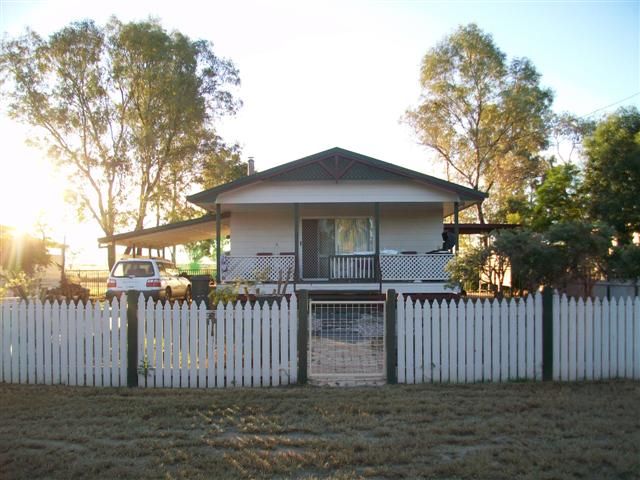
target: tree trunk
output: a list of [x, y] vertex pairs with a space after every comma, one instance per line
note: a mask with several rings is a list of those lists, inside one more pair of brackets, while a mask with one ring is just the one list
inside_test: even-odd
[[110, 243], [107, 248], [108, 260], [108, 266], [109, 270], [111, 270], [116, 260], [116, 250], [115, 245], [114, 243]]

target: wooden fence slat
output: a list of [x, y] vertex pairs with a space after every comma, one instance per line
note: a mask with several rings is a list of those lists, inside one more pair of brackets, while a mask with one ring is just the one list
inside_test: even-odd
[[593, 316], [593, 303], [590, 297], [585, 303], [585, 327], [584, 331], [585, 339], [585, 380], [593, 380], [594, 376], [594, 369], [593, 364], [594, 357]]
[[468, 312], [464, 300], [460, 300], [458, 304], [458, 383], [464, 383], [469, 381], [467, 376], [472, 359], [468, 354], [469, 353], [468, 348], [469, 345], [473, 346], [473, 337], [468, 335], [468, 330], [467, 325], [473, 312]]
[[182, 308], [187, 310], [189, 318], [189, 350], [188, 355], [189, 377], [188, 384], [190, 388], [197, 388], [197, 349], [198, 333], [197, 329], [198, 325], [198, 318], [197, 305], [192, 301], [190, 305], [185, 302], [182, 306]]
[[246, 302], [243, 309], [243, 337], [242, 341], [243, 355], [243, 363], [242, 386], [251, 386], [252, 376], [252, 354], [253, 356], [251, 338], [253, 309], [249, 302]]
[[625, 338], [626, 342], [625, 349], [625, 378], [629, 379], [633, 379], [633, 341], [634, 337], [633, 326], [633, 302], [630, 296], [626, 300], [625, 323], [626, 327]]
[[483, 334], [482, 369], [482, 380], [489, 381], [492, 379], [492, 326], [491, 303], [488, 299], [482, 300], [482, 307], [483, 331], [482, 336]]
[[60, 383], [65, 385], [69, 384], [69, 357], [68, 353], [69, 341], [69, 310], [65, 307], [64, 302], [61, 302], [60, 307], [60, 379]]
[[234, 330], [234, 339], [233, 343], [230, 347], [234, 354], [234, 365], [232, 381], [234, 386], [238, 387], [242, 386], [242, 328], [243, 326], [242, 305], [237, 301], [235, 308], [233, 324]]
[[252, 384], [255, 388], [261, 386], [261, 373], [262, 369], [261, 362], [262, 358], [261, 343], [261, 339], [264, 334], [261, 328], [262, 308], [261, 302], [256, 302], [252, 317], [252, 330], [253, 334], [252, 339]]
[[6, 319], [8, 314], [9, 302], [6, 300], [0, 303], [0, 382], [6, 383], [10, 383], [10, 379], [5, 378], [5, 373], [7, 354], [10, 350], [7, 340], [9, 335], [10, 335], [5, 326]]
[[473, 303], [469, 299], [465, 302], [465, 309], [467, 313], [467, 316], [464, 323], [466, 328], [465, 339], [466, 344], [465, 361], [466, 372], [465, 373], [465, 382], [470, 383], [474, 382], [475, 368], [475, 351], [476, 347], [475, 330], [475, 325], [476, 321], [475, 316], [475, 311]]
[[397, 302], [397, 355], [398, 383], [407, 383], [406, 370], [405, 339], [406, 335], [405, 320], [405, 314], [407, 305], [410, 300], [405, 298], [402, 294], [399, 294]]
[[145, 332], [144, 343], [145, 345], [144, 360], [146, 368], [146, 374], [143, 374], [143, 381], [138, 384], [141, 387], [154, 387], [154, 361], [155, 357], [154, 346], [156, 333], [155, 330], [155, 312], [153, 300], [149, 298], [143, 311], [143, 317], [138, 317], [138, 325], [143, 324], [143, 331]]
[[21, 300], [19, 305], [18, 314], [18, 337], [19, 365], [19, 382], [23, 384], [27, 383], [27, 306], [25, 301]]
[[519, 298], [517, 301], [517, 372], [517, 379], [526, 379], [526, 327], [525, 318], [526, 316], [525, 299]]
[[271, 331], [272, 351], [271, 349], [272, 364], [271, 377], [273, 386], [280, 386], [280, 377], [279, 373], [280, 369], [280, 360], [279, 356], [280, 346], [280, 340], [279, 336], [280, 328], [280, 310], [277, 302], [273, 302], [271, 307], [272, 327]]
[[617, 337], [618, 341], [617, 346], [617, 366], [616, 377], [621, 378], [625, 378], [625, 317], [626, 315], [624, 298], [620, 297], [618, 300], [617, 325]]
[[424, 370], [425, 360], [423, 352], [423, 309], [420, 301], [416, 300], [414, 307], [414, 339], [415, 337], [414, 354], [415, 358], [414, 377], [415, 383], [424, 383]]
[[76, 305], [72, 302], [67, 305], [69, 306], [63, 304], [63, 308], [66, 307], [68, 314], [68, 348], [69, 362], [68, 366], [69, 372], [69, 385], [73, 386], [77, 385], [77, 368], [78, 364], [77, 362], [78, 336], [77, 313]]
[[262, 368], [261, 375], [261, 382], [263, 387], [270, 386], [271, 384], [270, 374], [271, 368], [271, 357], [270, 353], [271, 343], [271, 335], [272, 323], [271, 310], [267, 302], [265, 302], [262, 307], [262, 343], [261, 347], [262, 359], [261, 364]]
[[482, 302], [478, 300], [474, 303], [470, 301], [468, 305], [468, 309], [474, 308], [474, 359], [473, 364], [474, 368], [473, 377], [474, 382], [478, 382], [482, 381], [483, 361], [483, 352], [484, 344], [483, 340], [484, 322], [482, 314]]
[[99, 386], [103, 386], [102, 365], [102, 336], [104, 325], [109, 323], [111, 318], [111, 309], [115, 307], [117, 299], [114, 299], [111, 305], [107, 302], [105, 302], [104, 308], [96, 318], [94, 318], [94, 357], [93, 361], [94, 379], [94, 385]]
[[[280, 357], [281, 361], [280, 378], [281, 384], [289, 385], [290, 381], [289, 352], [289, 313], [287, 300], [283, 298], [280, 307]], [[248, 338], [248, 343], [251, 341]]]
[[216, 358], [215, 329], [217, 324], [215, 321], [215, 317], [216, 313], [206, 310], [206, 306], [203, 301], [201, 305], [204, 309], [206, 317], [206, 322], [205, 326], [206, 330], [207, 358], [206, 381], [206, 388], [215, 388], [216, 382], [216, 372], [215, 368], [216, 364]]
[[534, 315], [534, 372], [536, 380], [542, 380], [542, 371], [543, 367], [542, 362], [543, 349], [542, 338], [542, 317], [543, 313], [542, 304], [542, 293], [538, 292], [535, 296], [534, 307], [535, 312]]
[[172, 380], [173, 366], [172, 362], [173, 332], [173, 323], [171, 320], [171, 312], [169, 308], [163, 307], [160, 302], [158, 302], [156, 308], [162, 312], [162, 320], [163, 324], [162, 333], [162, 381], [161, 386], [165, 388], [172, 386]]
[[[44, 353], [44, 383], [48, 385], [52, 385], [52, 346], [54, 342], [52, 334], [52, 322], [53, 320], [52, 305], [50, 301], [45, 301], [43, 312], [43, 331]], [[5, 365], [5, 376], [7, 373], [7, 369], [10, 365]], [[5, 324], [5, 331], [6, 333], [7, 324]], [[8, 338], [8, 334], [4, 336]]]
[[163, 308], [170, 310], [171, 314], [171, 332], [170, 336], [171, 340], [172, 364], [171, 375], [171, 387], [176, 388], [180, 387], [180, 370], [181, 366], [180, 359], [180, 354], [181, 346], [180, 339], [183, 326], [182, 320], [178, 313], [177, 304], [171, 306], [167, 303]]
[[44, 345], [45, 341], [44, 312], [44, 306], [42, 301], [38, 300], [35, 307], [36, 313], [36, 353], [37, 357], [36, 362], [36, 384], [45, 384], [44, 375]]
[[163, 361], [164, 357], [164, 344], [165, 340], [164, 329], [164, 318], [162, 306], [160, 302], [156, 302], [153, 309], [154, 332], [154, 340], [155, 344], [153, 364], [154, 369], [153, 374], [153, 386], [157, 388], [163, 387], [164, 380], [165, 368]]
[[433, 370], [434, 362], [432, 361], [433, 349], [432, 324], [432, 308], [429, 301], [425, 300], [424, 306], [421, 313], [422, 327], [422, 332], [423, 336], [422, 341], [423, 351], [424, 349], [423, 358], [423, 381], [430, 384], [433, 380], [434, 371]]
[[36, 368], [35, 367], [35, 334], [36, 330], [35, 321], [35, 300], [29, 300], [27, 308], [27, 321], [26, 325], [27, 329], [25, 339], [27, 343], [26, 347], [27, 355], [27, 383], [31, 384], [35, 383]]
[[633, 327], [634, 335], [633, 346], [634, 344], [633, 359], [633, 378], [637, 380], [640, 379], [640, 297], [635, 297], [634, 304]]
[[490, 380], [497, 382], [500, 382], [501, 370], [501, 324], [500, 305], [497, 300], [486, 300], [489, 304], [491, 324], [491, 352], [492, 366]]
[[610, 301], [605, 297], [602, 302], [602, 342], [601, 340], [602, 348], [602, 378], [607, 379], [611, 378], [611, 353], [610, 349], [612, 332], [610, 314], [611, 310]]
[[441, 382], [448, 383], [450, 378], [450, 369], [449, 365], [450, 357], [449, 350], [450, 346], [449, 335], [449, 305], [446, 300], [442, 300], [440, 307], [440, 322], [441, 342], [440, 346], [441, 350], [440, 352], [441, 362]]
[[500, 346], [500, 381], [503, 382], [507, 381], [509, 377], [509, 306], [507, 300], [503, 299], [499, 301], [500, 309], [500, 339], [501, 337]]
[[124, 300], [125, 296], [114, 301], [114, 306], [110, 311], [110, 315], [101, 326], [101, 337], [102, 343], [100, 352], [101, 354], [100, 362], [102, 375], [102, 385], [107, 386], [114, 386], [118, 383], [115, 380], [114, 364], [119, 360], [126, 362], [127, 355], [126, 350], [122, 352], [112, 347], [113, 333], [119, 323], [121, 314], [120, 305]]
[[297, 375], [298, 371], [297, 355], [298, 355], [297, 345], [298, 331], [298, 311], [297, 298], [294, 292], [290, 298], [289, 310], [290, 320], [289, 346], [290, 362], [290, 376], [292, 384], [296, 384], [298, 381]]
[[571, 298], [569, 301], [568, 334], [568, 343], [569, 347], [568, 356], [568, 380], [572, 381], [577, 379], [577, 307], [575, 299]]
[[52, 305], [52, 380], [52, 384], [62, 384], [61, 371], [61, 338], [62, 332], [60, 315], [61, 313], [59, 301], [55, 301]]
[[90, 307], [88, 311], [92, 312], [90, 318], [87, 318], [87, 358], [88, 356], [87, 365], [87, 384], [91, 386], [96, 386], [96, 351], [95, 347], [96, 329], [102, 319], [102, 310], [100, 301], [95, 301]]
[[610, 327], [609, 350], [609, 378], [613, 378], [617, 377], [618, 367], [618, 310], [616, 298], [611, 298], [609, 305], [609, 323]]
[[596, 298], [593, 305], [593, 359], [594, 379], [599, 380], [603, 378], [602, 372], [603, 366], [602, 352], [603, 338], [604, 335], [602, 325], [602, 304], [599, 298]]
[[187, 308], [183, 308], [176, 302], [174, 306], [175, 311], [179, 312], [180, 318], [180, 336], [179, 375], [179, 387], [184, 388], [189, 386], [189, 334], [190, 320], [189, 313]]
[[569, 377], [569, 303], [567, 297], [563, 293], [560, 303], [560, 340], [559, 344], [560, 360], [560, 380], [567, 381]]
[[431, 381], [437, 383], [442, 381], [441, 374], [442, 376], [441, 343], [441, 324], [440, 305], [437, 300], [434, 300], [430, 308], [431, 333], [431, 364], [429, 370], [431, 373]]
[[457, 311], [458, 311], [456, 303], [452, 300], [449, 304], [449, 377], [449, 381], [454, 384], [458, 379], [457, 373], [460, 366], [458, 364], [458, 330]]
[[79, 301], [76, 311], [77, 333], [78, 346], [76, 356], [78, 366], [77, 371], [77, 381], [78, 385], [86, 385], [85, 369], [86, 363], [86, 311], [83, 303]]
[[215, 329], [216, 345], [216, 379], [215, 386], [218, 388], [224, 388], [225, 384], [225, 328], [226, 314], [223, 303], [220, 301], [216, 307]]
[[517, 300], [512, 298], [512, 299], [507, 300], [508, 305], [509, 317], [508, 323], [509, 325], [509, 349], [508, 364], [509, 362], [508, 371], [508, 376], [509, 380], [513, 380], [517, 379], [517, 366], [518, 358], [517, 360], [518, 339], [517, 335], [518, 329], [518, 313], [517, 315], [518, 304]]
[[198, 317], [198, 324], [197, 328], [198, 342], [197, 363], [198, 375], [197, 386], [202, 389], [207, 387], [207, 373], [209, 354], [208, 346], [210, 335], [207, 326], [207, 312], [205, 303], [201, 302], [199, 306], [196, 305], [196, 309]]
[[10, 300], [3, 302], [2, 308], [3, 314], [2, 320], [3, 328], [3, 335], [2, 340], [3, 346], [2, 359], [3, 381], [7, 383], [14, 383], [14, 378], [12, 374], [12, 362], [15, 352], [12, 341], [13, 337], [12, 315], [15, 308], [15, 302]]
[[84, 335], [85, 353], [84, 357], [85, 373], [85, 381], [84, 385], [91, 386], [93, 385], [93, 328], [94, 324], [93, 317], [94, 308], [93, 307], [94, 303], [100, 303], [95, 301], [93, 302], [89, 302], [83, 307], [84, 311]]
[[526, 369], [525, 378], [531, 380], [535, 380], [535, 363], [534, 359], [535, 339], [535, 300], [534, 295], [530, 294], [525, 298], [526, 314], [525, 328], [526, 330], [526, 339], [525, 343], [526, 347]]
[[232, 304], [228, 302], [225, 312], [225, 331], [224, 348], [225, 356], [224, 354], [225, 363], [224, 361], [225, 369], [225, 387], [231, 387], [235, 386], [234, 379], [235, 372], [234, 367], [234, 345], [235, 347], [234, 336], [235, 332], [234, 317], [235, 312]]
[[576, 353], [577, 357], [576, 364], [576, 368], [577, 372], [576, 377], [579, 380], [584, 380], [585, 376], [585, 307], [583, 299], [579, 298], [577, 302], [576, 327]]
[[406, 371], [406, 383], [411, 384], [415, 383], [415, 368], [414, 345], [414, 322], [415, 316], [414, 307], [414, 303], [411, 298], [407, 298], [405, 313], [405, 331]]
[[117, 361], [114, 365], [114, 375], [118, 375], [117, 382], [117, 386], [125, 386], [127, 383], [127, 343], [128, 339], [127, 334], [128, 323], [127, 316], [127, 309], [126, 296], [123, 296], [117, 306], [119, 310], [118, 320], [115, 324], [119, 334], [117, 344], [114, 348], [114, 357]]

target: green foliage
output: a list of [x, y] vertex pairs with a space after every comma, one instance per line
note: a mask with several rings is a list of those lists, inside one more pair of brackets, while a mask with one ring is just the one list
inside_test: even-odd
[[552, 166], [545, 172], [542, 183], [535, 189], [532, 209], [527, 223], [536, 231], [544, 231], [553, 225], [563, 222], [575, 222], [585, 219], [585, 201], [581, 186], [581, 175], [577, 166], [573, 164], [563, 164], [556, 166]]
[[634, 108], [624, 108], [609, 116], [598, 124], [593, 134], [585, 139], [585, 149], [587, 160], [585, 171], [585, 189], [588, 193], [588, 209], [592, 218], [611, 225], [615, 230], [618, 240], [623, 243], [629, 243], [633, 233], [640, 231], [640, 112]]
[[[90, 21], [75, 22], [44, 39], [30, 30], [22, 37], [3, 41], [0, 51], [0, 76], [11, 116], [39, 128], [43, 135], [40, 142], [69, 174], [70, 192], [69, 199], [75, 202], [79, 213], [93, 218], [107, 235], [112, 235], [117, 228], [132, 224], [141, 229], [152, 205], [156, 207], [156, 217], [170, 214], [181, 204], [185, 187], [193, 182], [194, 176], [211, 156], [212, 146], [223, 144], [214, 133], [214, 120], [222, 114], [234, 113], [240, 105], [230, 89], [239, 84], [238, 72], [231, 61], [216, 57], [210, 42], [190, 39], [179, 32], [168, 32], [155, 20], [123, 24], [114, 18], [103, 28]], [[110, 250], [110, 264], [116, 259]]]
[[236, 287], [228, 286], [216, 286], [209, 294], [210, 305], [214, 308], [221, 302], [225, 305], [230, 302], [232, 303], [236, 301], [238, 297], [238, 292]]
[[[424, 92], [416, 109], [407, 112], [406, 120], [413, 126], [422, 144], [434, 150], [445, 164], [449, 178], [474, 188], [492, 194], [485, 206], [493, 216], [511, 194], [522, 193], [529, 179], [539, 175], [541, 166], [537, 152], [546, 147], [551, 119], [552, 92], [539, 85], [540, 75], [530, 61], [524, 58], [517, 58], [507, 63], [505, 54], [496, 46], [491, 36], [483, 32], [474, 23], [459, 28], [426, 54], [422, 62], [421, 83]], [[478, 205], [478, 221], [485, 222], [483, 207]]]
[[23, 271], [14, 271], [16, 270], [4, 273], [0, 272], [0, 298], [9, 295], [14, 294], [22, 299], [27, 300], [38, 295], [40, 292], [40, 280], [32, 274], [28, 274]]
[[626, 244], [614, 248], [609, 259], [608, 269], [609, 277], [623, 279], [640, 279], [640, 245]]

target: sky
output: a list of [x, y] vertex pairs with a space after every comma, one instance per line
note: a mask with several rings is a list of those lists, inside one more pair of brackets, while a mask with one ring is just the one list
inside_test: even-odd
[[[29, 27], [45, 37], [75, 20], [90, 18], [103, 25], [113, 14], [123, 21], [159, 18], [165, 28], [178, 30], [194, 39], [212, 40], [217, 55], [231, 59], [240, 71], [241, 85], [236, 92], [244, 105], [236, 116], [223, 119], [217, 128], [226, 141], [241, 144], [244, 158], [254, 156], [258, 171], [337, 146], [443, 178], [441, 166], [427, 150], [418, 144], [412, 130], [400, 120], [406, 110], [416, 105], [420, 94], [419, 75], [421, 61], [426, 52], [459, 26], [475, 21], [509, 58], [528, 57], [542, 75], [541, 83], [555, 92], [554, 111], [601, 115], [624, 105], [640, 106], [640, 1], [362, 1], [352, 0], [315, 2], [305, 1], [142, 1], [0, 0], [0, 32], [13, 38]], [[71, 244], [75, 263], [105, 262], [106, 252], [98, 252], [96, 238], [103, 235], [94, 223], [81, 224], [63, 201], [64, 179], [52, 166], [46, 154], [24, 143], [37, 132], [6, 117], [6, 105], [0, 98], [0, 129], [3, 145], [0, 157], [3, 186], [0, 190], [0, 223], [29, 230], [38, 217], [46, 221], [55, 239]]]

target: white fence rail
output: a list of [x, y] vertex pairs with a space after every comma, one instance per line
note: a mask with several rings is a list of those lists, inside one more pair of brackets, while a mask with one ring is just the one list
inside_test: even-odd
[[55, 302], [51, 303], [36, 300], [31, 302], [6, 301], [2, 303], [0, 321], [0, 379], [4, 383], [56, 384], [98, 386], [117, 386], [126, 385], [127, 366], [126, 353], [126, 305], [115, 300], [112, 304], [89, 303], [85, 306]]
[[207, 311], [203, 304], [199, 308], [194, 304], [181, 308], [176, 304], [171, 308], [163, 309], [159, 303], [139, 304], [138, 318], [139, 386], [185, 388], [263, 387], [293, 384], [297, 382], [297, 301], [294, 294], [289, 301], [255, 304], [218, 305], [215, 311]]
[[521, 379], [542, 380], [542, 304], [540, 296], [529, 297], [525, 300], [497, 301], [474, 301], [419, 303], [399, 296], [398, 303], [397, 330], [398, 334], [398, 383], [448, 382], [455, 383], [467, 383], [487, 381], [504, 381]]
[[[542, 295], [536, 294], [525, 299], [503, 300], [473, 300], [423, 304], [399, 296], [397, 322], [398, 383], [448, 382], [465, 383], [487, 381], [542, 380]], [[640, 379], [640, 298], [611, 300], [569, 299], [565, 296], [553, 295], [553, 380], [568, 381], [617, 378]]]

